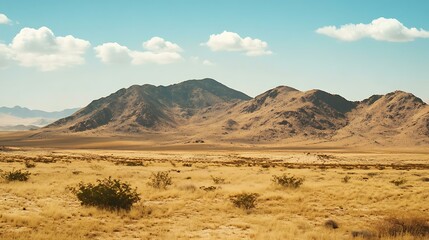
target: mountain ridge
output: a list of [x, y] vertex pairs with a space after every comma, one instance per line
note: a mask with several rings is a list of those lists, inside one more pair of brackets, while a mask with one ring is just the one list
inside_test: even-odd
[[203, 138], [224, 141], [242, 141], [258, 143], [313, 140], [322, 141], [342, 141], [346, 144], [359, 144], [363, 139], [388, 145], [397, 143], [418, 144], [429, 144], [429, 107], [425, 102], [410, 93], [396, 91], [383, 95], [373, 95], [361, 101], [350, 101], [341, 96], [316, 89], [305, 91], [286, 86], [280, 86], [269, 90], [253, 98], [220, 83], [213, 79], [203, 79], [201, 80], [191, 80], [167, 86], [141, 85], [134, 85], [126, 89], [121, 89], [110, 95], [93, 101], [87, 106], [69, 117], [59, 120], [41, 130], [47, 132], [60, 132], [66, 134], [92, 133], [101, 134], [129, 134], [146, 138], [148, 133], [159, 134], [173, 134], [168, 138], [185, 139]]

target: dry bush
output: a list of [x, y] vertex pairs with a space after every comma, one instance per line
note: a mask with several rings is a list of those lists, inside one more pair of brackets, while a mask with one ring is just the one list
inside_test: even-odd
[[231, 202], [237, 207], [240, 208], [247, 210], [251, 209], [256, 207], [256, 202], [259, 196], [259, 194], [255, 193], [240, 193], [242, 194], [238, 194], [231, 196], [230, 197]]
[[102, 180], [97, 180], [97, 184], [90, 183], [86, 184], [81, 182], [77, 187], [71, 189], [73, 193], [77, 196], [82, 205], [93, 206], [104, 209], [111, 210], [130, 210], [132, 205], [140, 200], [139, 194], [137, 193], [136, 189], [132, 189], [128, 183], [124, 183], [119, 180], [110, 177]]
[[28, 168], [33, 168], [37, 165], [33, 162], [31, 162], [27, 160], [25, 162], [25, 167]]
[[331, 229], [335, 229], [339, 228], [339, 226], [337, 222], [333, 220], [327, 220], [326, 222], [325, 220], [324, 226], [327, 228]]
[[208, 192], [210, 191], [214, 191], [218, 189], [218, 187], [212, 186], [207, 186], [209, 187], [203, 186], [201, 186], [200, 189], [205, 191]]
[[220, 177], [217, 177], [211, 176], [212, 180], [213, 180], [214, 184], [224, 184], [226, 182], [224, 178]]
[[348, 183], [351, 178], [351, 177], [347, 175], [345, 176], [344, 177], [342, 180], [343, 183]]
[[407, 181], [404, 179], [395, 179], [397, 180], [393, 180], [389, 182], [392, 183], [397, 186], [399, 186], [405, 184]]
[[296, 188], [300, 187], [303, 183], [304, 182], [304, 178], [299, 178], [294, 176], [290, 176], [290, 177], [286, 174], [284, 174], [280, 176], [273, 175], [273, 177], [272, 181], [276, 184], [286, 188]]
[[392, 217], [388, 217], [384, 219], [376, 225], [376, 230], [380, 237], [396, 237], [400, 236], [409, 235], [416, 237], [429, 237], [429, 220], [427, 217], [415, 216], [396, 216]]
[[154, 173], [153, 172], [149, 180], [148, 185], [154, 188], [161, 189], [165, 189], [168, 187], [166, 186], [172, 185], [172, 179], [169, 175], [169, 172], [167, 171], [163, 172], [160, 172]]
[[13, 170], [1, 174], [1, 177], [7, 181], [26, 181], [28, 180], [30, 175], [32, 174], [27, 171], [17, 170]]

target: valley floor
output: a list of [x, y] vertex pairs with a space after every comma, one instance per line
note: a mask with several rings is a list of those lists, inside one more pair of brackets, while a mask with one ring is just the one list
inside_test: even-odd
[[[7, 182], [0, 178], [0, 239], [7, 239], [231, 239], [359, 239], [379, 235], [385, 219], [389, 217], [427, 217], [429, 213], [429, 155], [408, 153], [370, 153], [303, 151], [247, 151], [217, 150], [189, 151], [183, 150], [157, 151], [72, 150], [3, 147], [0, 152], [0, 168], [2, 173], [16, 169], [25, 169], [25, 160], [37, 165], [33, 168], [26, 169], [32, 174], [27, 182]], [[133, 206], [130, 212], [111, 212], [81, 205], [69, 189], [81, 182], [89, 183], [110, 176], [129, 182], [140, 193], [141, 201]], [[259, 194], [256, 207], [250, 210], [239, 209], [231, 203], [229, 196], [243, 192]], [[168, 171], [174, 183], [165, 190], [154, 189], [147, 184], [149, 177], [157, 171]], [[284, 188], [274, 184], [272, 178], [283, 174], [306, 178], [300, 188]], [[409, 235], [395, 237], [383, 237], [383, 239], [425, 239]], [[340, 226], [335, 229], [324, 226], [327, 220], [334, 220]], [[212, 177], [225, 178], [225, 183], [215, 185]], [[404, 180], [402, 184], [394, 185], [393, 180]], [[211, 185], [217, 189], [210, 191], [203, 190]]]

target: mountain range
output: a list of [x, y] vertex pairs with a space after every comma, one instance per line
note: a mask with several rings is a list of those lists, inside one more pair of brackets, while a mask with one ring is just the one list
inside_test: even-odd
[[387, 146], [404, 145], [429, 145], [429, 106], [419, 98], [409, 93], [397, 91], [382, 95], [374, 95], [361, 101], [350, 101], [341, 96], [318, 90], [302, 91], [286, 86], [277, 87], [252, 98], [243, 93], [228, 87], [212, 79], [190, 80], [169, 86], [135, 85], [118, 91], [106, 97], [94, 101], [70, 116], [61, 119], [40, 130], [40, 133], [73, 135], [80, 134], [125, 135], [150, 140], [153, 136], [175, 142], [195, 142], [199, 139], [210, 142], [239, 142], [269, 144], [274, 143], [297, 143], [314, 144], [322, 142], [340, 144], [345, 146], [366, 144]]
[[71, 115], [80, 108], [66, 109], [62, 111], [48, 112], [40, 110], [32, 110], [24, 107], [16, 106], [14, 107], [0, 107], [0, 131], [17, 131], [35, 129], [45, 126], [57, 120]]

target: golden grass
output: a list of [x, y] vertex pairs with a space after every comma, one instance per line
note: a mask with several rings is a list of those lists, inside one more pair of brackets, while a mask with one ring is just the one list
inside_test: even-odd
[[[47, 151], [22, 151], [0, 152], [0, 169], [4, 171], [25, 168], [25, 160], [35, 162], [37, 167], [28, 169], [32, 174], [27, 182], [12, 182], [0, 181], [0, 239], [197, 239], [352, 239], [352, 231], [366, 231], [378, 234], [377, 223], [396, 214], [411, 216], [429, 214], [429, 183], [421, 179], [429, 176], [428, 159], [427, 155], [397, 154], [331, 154], [328, 160], [315, 154], [277, 152], [273, 154], [217, 152], [206, 153], [186, 152], [175, 153], [123, 152]], [[141, 195], [142, 200], [128, 212], [111, 212], [81, 205], [67, 187], [76, 185], [80, 182], [91, 182], [110, 176], [129, 182]], [[234, 207], [229, 196], [244, 192], [259, 194], [255, 209], [245, 210]], [[159, 171], [169, 171], [173, 184], [165, 190], [155, 189], [147, 185], [150, 175]], [[296, 189], [280, 187], [272, 182], [272, 176], [286, 174], [305, 178], [303, 185]], [[328, 229], [323, 225], [329, 219], [338, 223], [339, 229]], [[417, 239], [409, 235], [394, 237], [390, 236], [382, 237], [388, 239]], [[389, 182], [396, 179], [406, 179], [406, 184], [397, 186]], [[212, 176], [225, 179], [224, 183], [214, 184]], [[217, 186], [215, 191], [203, 191], [202, 187]], [[143, 162], [137, 166], [129, 166], [129, 161]], [[347, 174], [350, 178], [346, 184], [342, 181]]]

